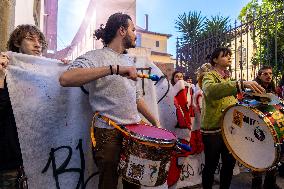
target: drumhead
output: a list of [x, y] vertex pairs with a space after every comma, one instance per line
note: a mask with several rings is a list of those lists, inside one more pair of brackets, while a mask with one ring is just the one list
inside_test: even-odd
[[175, 143], [177, 139], [175, 135], [171, 132], [167, 130], [144, 124], [130, 124], [132, 125], [128, 125], [124, 126], [125, 130], [129, 133], [131, 137], [147, 142], [150, 142], [164, 144], [173, 144]]
[[272, 134], [273, 132], [273, 128], [271, 128], [269, 121], [266, 117], [261, 115], [262, 113], [253, 108], [245, 106], [237, 105], [229, 108], [226, 111], [223, 118], [222, 130], [222, 134], [225, 142], [228, 148], [235, 158], [246, 166], [256, 171], [265, 171], [276, 163], [278, 152], [275, 146], [274, 138]]

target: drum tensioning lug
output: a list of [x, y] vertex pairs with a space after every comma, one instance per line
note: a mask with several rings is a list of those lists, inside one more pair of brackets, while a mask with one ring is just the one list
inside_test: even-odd
[[265, 117], [265, 115], [263, 114], [259, 114], [261, 115], [258, 115], [260, 119], [264, 119]]
[[182, 148], [177, 145], [175, 147], [175, 151], [182, 151]]
[[276, 169], [283, 164], [280, 162], [276, 163], [274, 166], [270, 167], [267, 171], [270, 171]]

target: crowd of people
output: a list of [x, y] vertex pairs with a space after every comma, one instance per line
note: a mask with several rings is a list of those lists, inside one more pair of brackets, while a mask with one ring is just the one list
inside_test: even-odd
[[[145, 103], [141, 92], [137, 85], [137, 71], [133, 59], [128, 56], [127, 49], [135, 47], [135, 27], [130, 15], [117, 13], [110, 16], [105, 26], [101, 26], [95, 33], [96, 39], [102, 39], [104, 48], [90, 51], [74, 60], [66, 71], [60, 76], [59, 81], [63, 87], [77, 87], [84, 86], [89, 92], [89, 102], [94, 113], [98, 111], [94, 124], [94, 131], [96, 142], [94, 159], [100, 173], [99, 178], [99, 189], [113, 189], [117, 187], [118, 181], [118, 176], [117, 168], [119, 163], [123, 137], [122, 133], [107, 123], [104, 118], [111, 119], [119, 125], [124, 125], [141, 122], [140, 112], [153, 126], [161, 127], [159, 120], [149, 110]], [[283, 98], [284, 80], [284, 75], [277, 88], [273, 81], [272, 68], [267, 66], [262, 67], [254, 81], [232, 81], [230, 73], [228, 69], [232, 62], [231, 57], [232, 53], [230, 49], [225, 47], [217, 47], [210, 56], [210, 63], [203, 64], [197, 71], [197, 85], [193, 85], [193, 79], [189, 77], [185, 79], [183, 73], [179, 71], [174, 72], [171, 79], [171, 85], [175, 85], [180, 81], [185, 82], [187, 87], [191, 89], [186, 93], [202, 93], [202, 106], [199, 102], [201, 132], [203, 145], [198, 145], [204, 150], [205, 158], [205, 165], [202, 172], [202, 185], [204, 189], [212, 189], [214, 182], [214, 174], [221, 156], [222, 164], [220, 175], [220, 189], [230, 189], [231, 182], [236, 161], [225, 144], [221, 134], [223, 110], [237, 103], [237, 94], [249, 89], [256, 93], [274, 93]], [[0, 189], [27, 188], [28, 183], [25, 177], [18, 134], [8, 90], [5, 71], [9, 66], [9, 57], [5, 52], [1, 52], [0, 57], [0, 157]], [[7, 44], [9, 51], [36, 56], [40, 56], [47, 45], [44, 35], [37, 27], [30, 25], [20, 25], [13, 31]], [[276, 189], [280, 188], [276, 183], [277, 168], [266, 172], [264, 183], [262, 185], [262, 174], [253, 171], [252, 188]], [[190, 118], [195, 112], [194, 108], [186, 105], [177, 114], [178, 119], [177, 128], [190, 128]], [[123, 179], [123, 188], [133, 189], [141, 187]], [[279, 166], [279, 175], [284, 176], [283, 166]]]

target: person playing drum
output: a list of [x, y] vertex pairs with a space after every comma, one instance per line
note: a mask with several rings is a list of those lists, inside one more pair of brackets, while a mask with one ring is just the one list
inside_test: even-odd
[[[101, 26], [95, 33], [96, 39], [102, 39], [105, 48], [90, 51], [76, 59], [65, 73], [61, 75], [59, 80], [61, 85], [67, 87], [80, 86], [84, 85], [89, 92], [89, 101], [94, 112], [98, 112], [101, 116], [109, 118], [117, 124], [122, 125], [137, 123], [141, 121], [138, 112], [139, 112], [154, 125], [159, 127], [160, 123], [149, 111], [145, 104], [140, 91], [137, 90], [137, 73], [134, 61], [125, 53], [126, 49], [134, 48], [136, 39], [134, 23], [129, 15], [120, 13], [115, 13], [109, 17], [105, 27]], [[100, 173], [99, 180], [99, 189], [113, 189], [117, 188], [118, 178], [117, 167], [119, 162], [122, 143], [122, 134], [98, 116], [95, 121], [95, 129], [94, 133], [96, 142], [95, 151], [95, 160]], [[124, 188], [129, 188], [133, 189], [141, 187], [123, 180]]]
[[[255, 77], [255, 81], [263, 87], [267, 93], [276, 93], [276, 89], [275, 84], [272, 79], [273, 74], [272, 69], [272, 67], [268, 66], [264, 66], [262, 67], [261, 67], [256, 78]], [[280, 188], [276, 183], [276, 181], [277, 169], [271, 169], [266, 172], [265, 178], [263, 186], [264, 189], [280, 189]], [[253, 175], [252, 182], [252, 189], [258, 189], [262, 188], [262, 173], [254, 172], [253, 170], [252, 175]]]
[[220, 176], [220, 188], [225, 189], [229, 189], [233, 173], [233, 169], [235, 165], [235, 159], [229, 152], [224, 143], [221, 133], [221, 120], [224, 110], [231, 105], [235, 104], [237, 101], [236, 96], [238, 91], [244, 88], [249, 88], [258, 93], [264, 92], [264, 89], [255, 81], [230, 81], [230, 73], [227, 69], [231, 64], [231, 49], [220, 47], [215, 49], [210, 58], [210, 62], [213, 68], [207, 71], [203, 76], [198, 78], [200, 83], [202, 82], [202, 89], [204, 93], [201, 120], [201, 127], [204, 146], [205, 160], [205, 165], [202, 174], [202, 184], [204, 189], [211, 189], [214, 181], [214, 173], [219, 162], [220, 155], [221, 153], [222, 165]]

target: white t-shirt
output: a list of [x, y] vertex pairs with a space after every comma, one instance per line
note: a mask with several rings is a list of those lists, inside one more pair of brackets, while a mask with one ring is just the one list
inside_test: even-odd
[[[126, 78], [121, 76], [113, 74], [115, 75], [109, 75], [98, 79], [86, 84], [84, 87], [89, 91], [89, 101], [93, 111], [105, 116], [111, 119], [119, 125], [131, 124], [139, 122], [141, 119], [138, 112], [136, 100], [142, 97], [141, 91], [137, 91], [137, 82]], [[106, 48], [90, 51], [74, 60], [69, 69], [78, 68], [95, 68], [112, 65], [113, 66], [119, 65], [122, 66], [134, 66], [134, 60], [125, 54], [120, 54], [116, 52], [109, 48], [105, 47]], [[97, 118], [95, 126], [102, 128], [107, 128], [112, 129], [113, 127], [108, 125], [103, 121]]]

